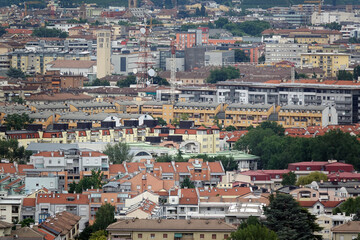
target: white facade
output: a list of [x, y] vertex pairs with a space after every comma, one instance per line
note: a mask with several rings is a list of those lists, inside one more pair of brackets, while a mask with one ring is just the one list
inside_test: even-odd
[[307, 44], [285, 43], [266, 43], [265, 50], [265, 55], [266, 63], [268, 64], [277, 63], [283, 61], [289, 61], [294, 63], [298, 66], [302, 65], [301, 64], [301, 54], [306, 53], [307, 53], [308, 49], [308, 45]]
[[344, 12], [321, 12], [319, 15], [319, 13], [315, 11], [312, 15], [311, 18], [311, 23], [314, 25], [319, 25], [326, 24], [334, 22], [340, 23], [343, 22], [359, 22], [359, 17], [356, 17], [354, 13]]

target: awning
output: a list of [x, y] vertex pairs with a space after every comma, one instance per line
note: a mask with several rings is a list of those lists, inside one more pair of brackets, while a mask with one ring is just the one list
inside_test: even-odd
[[181, 238], [182, 237], [182, 233], [175, 233], [174, 236], [176, 238]]

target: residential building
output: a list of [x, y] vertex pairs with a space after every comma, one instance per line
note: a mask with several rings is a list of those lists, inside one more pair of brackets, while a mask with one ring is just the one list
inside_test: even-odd
[[206, 45], [207, 45], [209, 38], [209, 32], [208, 28], [203, 28], [201, 27], [197, 29], [189, 29], [188, 32], [184, 32], [176, 33], [176, 45], [178, 50], [183, 50], [187, 48], [192, 48], [193, 46]]
[[2, 221], [5, 221], [9, 223], [18, 222], [20, 219], [21, 215], [22, 199], [24, 196], [9, 196], [8, 197], [6, 193], [1, 193], [0, 200], [0, 217]]
[[50, 193], [48, 194], [39, 193], [36, 197], [36, 201], [35, 222], [39, 224], [44, 223], [46, 227], [48, 225], [46, 221], [49, 217], [57, 215], [64, 211], [66, 211], [73, 215], [78, 216], [79, 220], [76, 221], [77, 228], [80, 232], [85, 228], [85, 224], [89, 221], [89, 216], [90, 212], [89, 205], [89, 199], [87, 195], [81, 194]]
[[321, 162], [317, 161], [313, 162], [306, 162], [290, 163], [288, 166], [288, 170], [293, 171], [298, 177], [301, 176], [305, 176], [315, 171], [321, 172], [325, 174], [341, 172], [345, 172], [350, 173], [354, 171], [354, 169], [352, 165], [339, 162], [329, 160], [331, 161], [325, 162]]
[[319, 225], [319, 226], [323, 228], [320, 232], [317, 232], [317, 234], [320, 234], [323, 238], [323, 240], [332, 240], [333, 238], [333, 234], [331, 230], [332, 228], [345, 223], [352, 220], [352, 217], [350, 216], [345, 216], [345, 214], [339, 214], [335, 215], [329, 214], [319, 214], [321, 215], [317, 215], [317, 217], [316, 221]]
[[311, 24], [314, 25], [318, 25], [329, 24], [333, 22], [335, 22], [341, 24], [344, 22], [358, 22], [360, 18], [356, 17], [356, 16], [354, 12], [345, 12], [340, 11], [332, 12], [325, 11], [320, 13], [316, 11], [315, 10], [312, 14], [311, 19]]
[[0, 221], [0, 237], [8, 236], [11, 235], [11, 230], [13, 226], [13, 224], [6, 221]]
[[47, 64], [47, 72], [48, 70], [52, 71], [55, 70], [60, 71], [60, 74], [67, 75], [78, 75], [90, 78], [93, 78], [96, 73], [96, 62], [94, 61], [88, 61], [60, 60], [56, 60]]
[[286, 128], [291, 127], [297, 127], [318, 126], [325, 127], [329, 125], [338, 125], [338, 115], [334, 107], [326, 106], [310, 106], [312, 105], [306, 106], [290, 105], [281, 107], [278, 113], [278, 123]]
[[333, 227], [331, 230], [333, 234], [333, 238], [331, 239], [338, 240], [350, 240], [355, 239], [357, 238], [359, 233], [360, 233], [360, 221], [351, 221], [344, 223], [344, 224]]
[[69, 211], [61, 211], [49, 217], [44, 221], [40, 224], [38, 226], [36, 230], [41, 233], [46, 234], [45, 239], [74, 239], [81, 231], [81, 217]]
[[42, 152], [38, 153], [31, 156], [29, 164], [34, 166], [36, 168], [57, 169], [61, 170], [65, 170], [74, 174], [78, 174], [82, 171], [86, 171], [97, 170], [107, 171], [109, 167], [109, 163], [108, 156], [102, 153], [95, 151], [83, 151], [76, 149], [61, 151]]
[[283, 61], [288, 61], [293, 63], [297, 66], [301, 66], [301, 54], [309, 52], [308, 51], [308, 45], [306, 44], [290, 43], [266, 43], [265, 50], [265, 63], [268, 64], [272, 64], [277, 63]]
[[42, 49], [33, 51], [31, 50], [18, 49], [10, 53], [11, 57], [11, 67], [19, 69], [29, 74], [43, 74], [46, 72], [46, 68], [47, 64], [55, 60], [90, 60], [90, 52], [75, 52], [55, 50], [50, 50]]
[[349, 54], [337, 53], [305, 53], [301, 54], [301, 68], [319, 68], [325, 71], [325, 76], [330, 77], [336, 77], [340, 69], [341, 70], [345, 70], [349, 67], [350, 61], [350, 56]]
[[97, 34], [97, 73], [96, 77], [100, 79], [108, 75], [111, 75], [111, 60], [110, 62], [111, 54], [111, 31], [108, 29], [101, 29], [103, 30], [98, 30], [96, 34]]
[[148, 239], [161, 239], [190, 238], [195, 240], [206, 239], [225, 239], [230, 236], [231, 232], [236, 231], [236, 227], [218, 220], [204, 220], [196, 219], [186, 220], [176, 219], [178, 220], [170, 219], [136, 219], [132, 220], [122, 220], [112, 224], [106, 229], [109, 233], [109, 239], [115, 239], [125, 237], [128, 239], [137, 239], [141, 238]]
[[236, 63], [235, 62], [235, 57], [234, 53], [236, 53], [232, 50], [228, 51], [222, 50], [214, 50], [210, 51], [206, 51], [205, 54], [205, 66], [221, 66], [221, 67]]

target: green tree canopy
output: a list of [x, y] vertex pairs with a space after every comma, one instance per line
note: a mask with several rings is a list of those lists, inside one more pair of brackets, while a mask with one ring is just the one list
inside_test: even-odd
[[119, 87], [123, 88], [124, 87], [130, 87], [130, 85], [135, 84], [136, 84], [136, 76], [134, 75], [130, 75], [128, 76], [124, 79], [123, 80], [119, 80], [116, 85]]
[[316, 182], [323, 180], [323, 181], [327, 181], [327, 175], [323, 173], [319, 172], [313, 172], [306, 176], [302, 176], [298, 179], [296, 184], [300, 186], [300, 185], [303, 186], [312, 183], [314, 181], [318, 181]]
[[277, 240], [278, 238], [275, 232], [271, 230], [266, 227], [259, 224], [255, 224], [257, 225], [249, 225], [245, 228], [241, 228], [235, 232], [234, 231], [231, 235], [231, 239], [234, 240]]
[[[352, 214], [356, 214], [355, 217], [357, 218], [360, 216], [356, 216], [360, 213], [360, 197], [355, 197], [357, 198], [349, 198], [339, 206], [334, 209], [333, 210], [333, 214], [341, 213], [345, 213], [348, 216]], [[358, 219], [357, 221], [359, 221]]]
[[341, 30], [341, 26], [342, 28], [341, 24], [340, 24], [336, 22], [330, 22], [332, 23], [325, 24], [325, 27], [330, 29], [333, 30], [339, 30], [337, 31]]
[[237, 129], [237, 128], [231, 125], [229, 126], [228, 126], [224, 129], [227, 131], [236, 131]]
[[191, 181], [189, 177], [185, 177], [183, 181], [182, 183], [181, 181], [181, 188], [195, 188], [195, 185], [193, 181]]
[[214, 23], [217, 29], [218, 28], [223, 28], [226, 24], [230, 23], [229, 22], [228, 18], [219, 17], [221, 18], [217, 18], [219, 19], [214, 22]]
[[250, 57], [246, 55], [245, 51], [244, 51], [240, 49], [235, 49], [235, 62], [250, 62]]
[[54, 37], [65, 38], [69, 35], [67, 33], [57, 29], [52, 29], [44, 27], [42, 27], [34, 29], [32, 35], [38, 37], [45, 37], [43, 38], [50, 37]]
[[6, 117], [5, 122], [5, 126], [6, 126], [8, 130], [20, 130], [24, 129], [26, 125], [32, 123], [33, 121], [34, 120], [30, 118], [28, 114], [24, 113], [20, 114], [13, 113], [15, 114], [8, 114]]
[[223, 81], [238, 78], [240, 77], [240, 73], [239, 69], [236, 68], [231, 66], [226, 66], [228, 67], [223, 67], [219, 69], [211, 70], [210, 73], [209, 77], [207, 78], [207, 82], [210, 83], [216, 83], [220, 81]]
[[264, 212], [266, 217], [265, 226], [274, 231], [277, 235], [280, 240], [317, 239], [320, 238], [313, 233], [322, 230], [315, 222], [316, 218], [305, 209], [302, 209], [296, 201], [291, 195], [285, 194], [276, 194], [275, 196], [271, 194], [270, 200], [270, 204], [264, 208]]
[[24, 219], [18, 223], [21, 224], [21, 227], [30, 227], [30, 223], [31, 224], [35, 223], [34, 219], [30, 218], [25, 218], [27, 219]]
[[353, 80], [353, 76], [352, 73], [345, 70], [339, 70], [337, 76], [338, 80]]
[[359, 80], [358, 79], [360, 76], [360, 65], [358, 65], [354, 68], [353, 73], [353, 77], [355, 80]]
[[159, 117], [157, 118], [158, 122], [158, 125], [165, 126], [167, 125], [167, 123], [163, 118]]
[[290, 172], [282, 175], [282, 180], [281, 184], [284, 186], [291, 186], [296, 184], [296, 182], [297, 178], [295, 173], [291, 171]]
[[90, 189], [97, 189], [101, 188], [103, 184], [102, 179], [104, 178], [104, 174], [99, 170], [96, 171], [94, 170], [91, 171], [91, 176], [89, 177], [85, 177], [83, 178], [77, 183], [74, 182], [69, 184], [69, 192], [72, 193], [81, 193], [85, 190]]
[[168, 86], [170, 85], [168, 81], [164, 78], [162, 78], [158, 76], [157, 76], [153, 78], [153, 83], [156, 84], [160, 85], [161, 86]]
[[95, 80], [85, 86], [110, 86], [110, 82], [108, 80], [104, 80], [103, 78], [103, 80], [96, 78]]
[[10, 139], [8, 140], [0, 140], [0, 154], [1, 158], [8, 159], [12, 162], [17, 161], [15, 162], [22, 163], [26, 163], [29, 159], [33, 152], [25, 150], [24, 146], [19, 147], [19, 142], [15, 139]]
[[94, 233], [95, 232], [101, 230], [106, 230], [106, 229], [108, 226], [116, 221], [114, 215], [115, 217], [115, 207], [108, 203], [106, 203], [100, 207], [96, 213], [95, 217], [95, 221], [92, 227]]
[[26, 75], [25, 74], [21, 69], [18, 69], [10, 67], [8, 71], [6, 73], [7, 76], [11, 78], [20, 78], [25, 79]]
[[103, 230], [99, 230], [97, 231], [92, 233], [89, 239], [90, 240], [107, 240], [107, 235], [108, 237], [107, 231]]
[[130, 149], [129, 145], [125, 143], [120, 142], [113, 145], [110, 144], [110, 143], [106, 145], [104, 152], [104, 154], [108, 155], [109, 157], [110, 162], [114, 164], [119, 164], [125, 161], [125, 162], [129, 162], [132, 160], [133, 156], [134, 155], [130, 154]]

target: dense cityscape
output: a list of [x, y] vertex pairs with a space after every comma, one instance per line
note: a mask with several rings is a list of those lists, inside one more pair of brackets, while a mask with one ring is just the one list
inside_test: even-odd
[[150, 239], [195, 240], [207, 239], [250, 240], [360, 240], [360, 113], [360, 0], [216, 0], [212, 1], [176, 0], [24, 0], [0, 0], [0, 240], [127, 240]]

